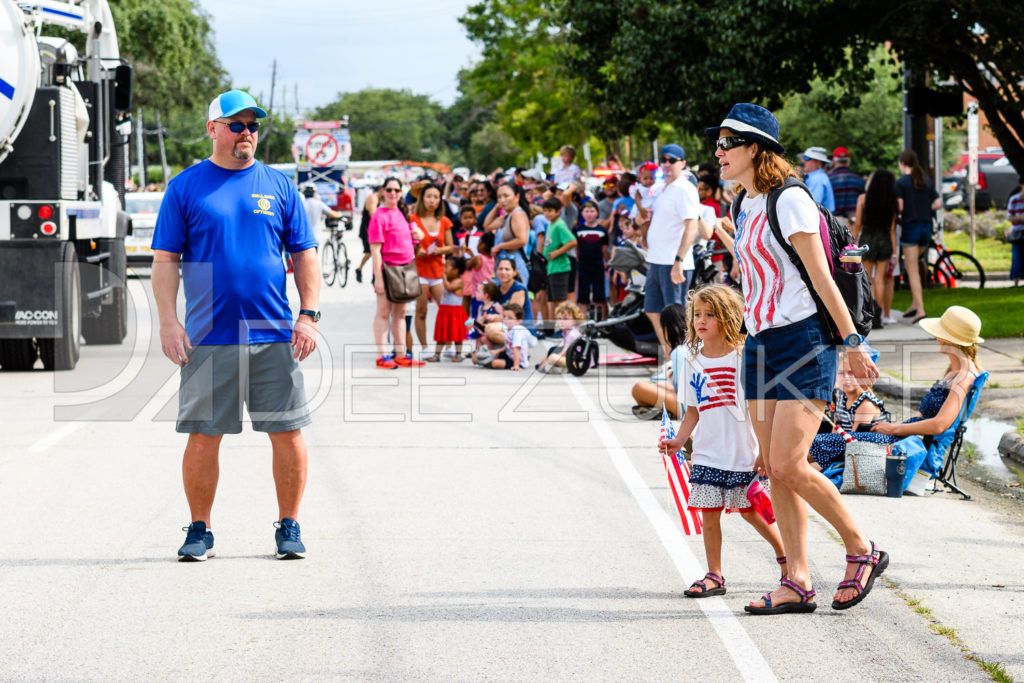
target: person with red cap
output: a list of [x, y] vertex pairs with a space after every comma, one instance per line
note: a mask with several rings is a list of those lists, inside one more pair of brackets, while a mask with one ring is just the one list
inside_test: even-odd
[[865, 192], [865, 180], [849, 168], [850, 162], [850, 155], [846, 147], [840, 146], [833, 151], [833, 167], [828, 174], [833, 190], [835, 205], [834, 215], [846, 225], [854, 216], [856, 209], [858, 197]]

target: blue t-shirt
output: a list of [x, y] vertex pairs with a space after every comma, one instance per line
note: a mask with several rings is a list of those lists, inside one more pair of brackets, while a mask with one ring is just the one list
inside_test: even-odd
[[297, 253], [317, 246], [300, 196], [289, 177], [258, 162], [243, 170], [228, 170], [206, 160], [183, 171], [170, 181], [157, 218], [152, 248], [180, 254], [186, 302], [186, 331], [193, 345], [240, 344], [287, 342], [291, 341], [292, 317], [286, 293], [286, 270], [281, 251]]
[[818, 169], [807, 174], [804, 180], [815, 201], [831, 211], [835, 212], [835, 202], [833, 190], [828, 174], [822, 169]]

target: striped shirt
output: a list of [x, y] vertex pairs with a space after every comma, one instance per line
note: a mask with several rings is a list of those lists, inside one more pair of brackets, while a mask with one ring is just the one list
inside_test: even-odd
[[865, 192], [865, 181], [848, 167], [844, 166], [835, 166], [828, 174], [833, 190], [835, 205], [834, 215], [852, 218], [855, 214], [858, 196]]

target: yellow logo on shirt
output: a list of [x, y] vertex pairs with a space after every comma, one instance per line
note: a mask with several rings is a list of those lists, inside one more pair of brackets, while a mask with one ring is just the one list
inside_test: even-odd
[[271, 216], [275, 216], [274, 212], [270, 211], [272, 201], [276, 199], [274, 195], [268, 195], [254, 194], [250, 197], [257, 199], [258, 208], [253, 210], [253, 213]]

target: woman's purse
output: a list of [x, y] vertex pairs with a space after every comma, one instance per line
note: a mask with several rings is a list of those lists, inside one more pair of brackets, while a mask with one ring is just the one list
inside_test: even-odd
[[885, 445], [856, 440], [846, 444], [845, 457], [845, 463], [842, 482], [840, 489], [841, 493], [876, 495], [884, 496], [887, 492], [887, 487], [885, 473], [887, 453], [890, 447]]
[[420, 296], [421, 290], [415, 261], [402, 265], [395, 265], [383, 264], [383, 278], [386, 298], [392, 303], [408, 303], [416, 300]]

